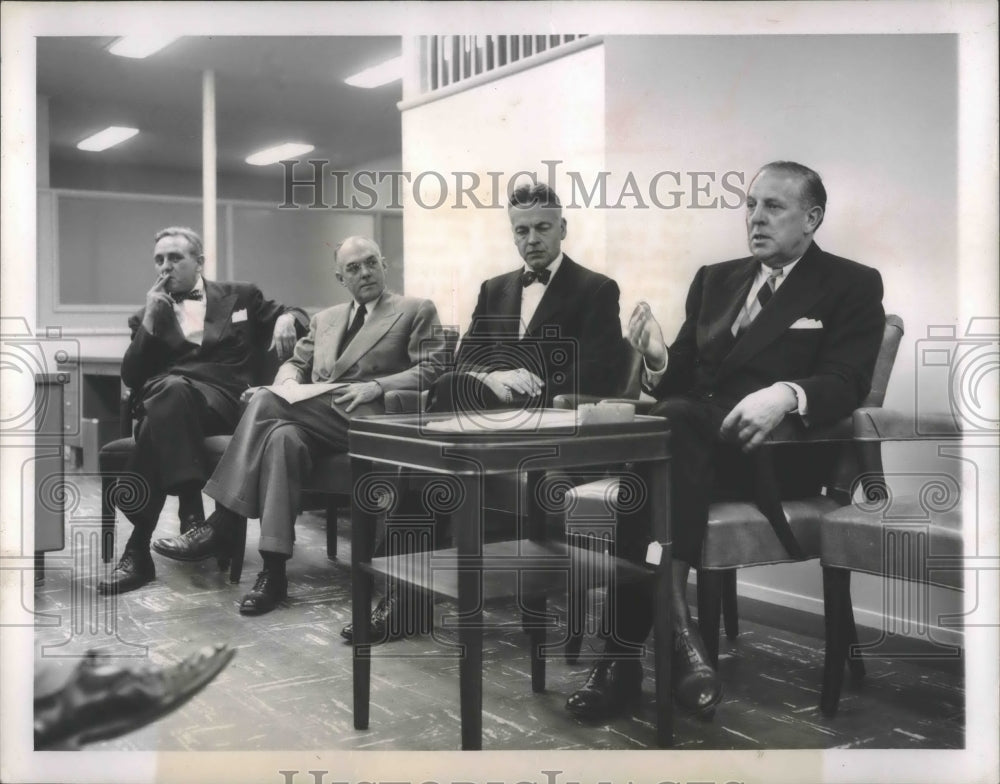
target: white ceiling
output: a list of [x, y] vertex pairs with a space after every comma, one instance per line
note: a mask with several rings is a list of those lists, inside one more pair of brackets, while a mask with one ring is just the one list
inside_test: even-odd
[[[396, 103], [401, 97], [400, 81], [372, 90], [345, 85], [342, 78], [401, 53], [401, 40], [394, 36], [365, 37], [184, 37], [143, 61], [113, 56], [105, 50], [114, 37], [46, 37], [37, 39], [37, 93], [49, 97], [50, 157], [53, 163], [82, 161], [199, 170], [201, 166], [202, 71], [214, 69], [217, 111], [216, 128], [219, 173], [256, 174], [261, 170], [243, 162], [247, 154], [283, 141], [305, 141], [317, 148], [306, 157], [326, 159], [341, 168], [385, 156], [399, 156], [401, 148], [401, 125]], [[76, 150], [76, 142], [110, 125], [138, 126], [140, 134], [119, 146], [99, 153]]]

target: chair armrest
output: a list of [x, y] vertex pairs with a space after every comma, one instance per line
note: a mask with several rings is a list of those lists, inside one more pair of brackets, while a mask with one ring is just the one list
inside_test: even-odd
[[857, 440], [873, 442], [954, 439], [961, 438], [965, 433], [961, 423], [950, 413], [939, 412], [908, 414], [888, 409], [876, 408], [859, 408], [852, 414], [854, 436]]
[[798, 422], [797, 418], [786, 418], [771, 433], [766, 443], [776, 445], [785, 444], [825, 443], [851, 442], [855, 436], [851, 418], [847, 417], [834, 423], [818, 427], [805, 427]]
[[384, 401], [386, 413], [391, 414], [419, 413], [424, 410], [426, 404], [427, 392], [420, 392], [416, 390], [391, 390], [384, 393]]

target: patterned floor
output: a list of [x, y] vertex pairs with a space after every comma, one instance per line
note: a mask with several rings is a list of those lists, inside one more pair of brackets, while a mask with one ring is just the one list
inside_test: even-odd
[[[265, 616], [250, 619], [237, 614], [238, 600], [251, 585], [260, 562], [256, 549], [257, 524], [251, 521], [243, 584], [231, 586], [214, 562], [181, 564], [155, 556], [158, 579], [148, 587], [116, 599], [99, 599], [93, 589], [105, 567], [97, 558], [95, 519], [98, 508], [97, 480], [81, 479], [81, 501], [68, 528], [71, 547], [48, 556], [46, 582], [36, 589], [36, 641], [44, 656], [69, 667], [73, 656], [95, 646], [120, 655], [147, 656], [154, 662], [173, 662], [201, 645], [224, 640], [239, 649], [236, 659], [208, 689], [169, 717], [124, 737], [96, 745], [92, 749], [173, 751], [356, 749], [446, 750], [459, 749], [458, 662], [449, 630], [375, 648], [370, 729], [353, 729], [351, 649], [338, 634], [350, 615], [349, 544], [346, 521], [341, 521], [340, 561], [326, 560], [324, 524], [318, 513], [306, 513], [298, 520], [296, 554], [289, 565], [290, 597], [285, 606]], [[814, 636], [761, 623], [752, 603], [744, 603], [740, 638], [734, 643], [722, 642], [721, 674], [726, 694], [711, 724], [676, 713], [676, 744], [679, 749], [962, 748], [964, 744], [964, 695], [961, 665], [940, 666], [894, 661], [870, 661], [868, 679], [860, 690], [847, 686], [837, 718], [825, 719], [817, 709], [822, 662], [822, 641]], [[645, 749], [654, 747], [651, 657], [647, 657], [642, 707], [636, 715], [593, 727], [579, 724], [564, 711], [564, 701], [586, 676], [587, 663], [570, 666], [558, 657], [549, 662], [546, 693], [532, 694], [526, 644], [513, 603], [488, 607], [484, 652], [484, 749]], [[176, 531], [168, 504], [159, 535]], [[118, 546], [128, 537], [129, 524], [119, 521]], [[438, 601], [437, 615], [453, 612], [452, 603]], [[597, 651], [599, 643], [590, 635], [584, 650]]]

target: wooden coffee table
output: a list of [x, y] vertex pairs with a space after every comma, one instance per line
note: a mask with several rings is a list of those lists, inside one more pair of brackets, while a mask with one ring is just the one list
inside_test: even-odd
[[[526, 616], [544, 618], [547, 591], [566, 588], [566, 577], [581, 549], [546, 539], [545, 516], [537, 494], [544, 472], [639, 462], [649, 463], [648, 503], [661, 556], [654, 570], [656, 610], [654, 628], [658, 745], [672, 746], [670, 659], [672, 644], [669, 594], [670, 588], [671, 542], [669, 516], [669, 423], [662, 418], [637, 416], [633, 422], [579, 426], [565, 420], [568, 412], [547, 410], [522, 430], [525, 416], [511, 413], [509, 429], [495, 423], [504, 417], [491, 415], [492, 429], [484, 430], [472, 424], [449, 431], [438, 429], [451, 415], [410, 414], [355, 418], [350, 424], [349, 445], [355, 489], [352, 507], [352, 586], [354, 721], [356, 729], [367, 729], [369, 721], [371, 646], [369, 623], [374, 575], [385, 575], [457, 601], [458, 640], [463, 652], [460, 663], [461, 749], [478, 750], [482, 745], [482, 606], [488, 599], [518, 594]], [[448, 478], [453, 535], [456, 548], [372, 559], [379, 483], [386, 482], [385, 466], [404, 467]], [[514, 473], [527, 475], [522, 535], [515, 540], [484, 544], [482, 529], [485, 475]], [[525, 624], [531, 644], [532, 688], [537, 692], [545, 690], [545, 624]], [[550, 419], [561, 424], [545, 426]]]

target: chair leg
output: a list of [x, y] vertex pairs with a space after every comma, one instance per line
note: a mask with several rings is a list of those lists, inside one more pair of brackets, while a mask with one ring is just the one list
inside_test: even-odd
[[117, 479], [116, 475], [102, 472], [101, 477], [101, 558], [104, 563], [109, 563], [113, 560], [115, 548], [115, 508], [112, 502], [112, 497]]
[[837, 712], [843, 680], [845, 662], [848, 652], [852, 611], [850, 603], [850, 570], [827, 567], [823, 566], [824, 617], [826, 641], [823, 679], [820, 708], [824, 716], [833, 717]]
[[327, 559], [336, 561], [338, 552], [338, 531], [337, 533], [339, 504], [337, 496], [329, 496], [326, 510], [326, 539]]
[[231, 556], [231, 562], [229, 568], [229, 581], [233, 584], [239, 584], [241, 577], [244, 564], [248, 521], [245, 517], [241, 517], [239, 522], [233, 532], [233, 536]]
[[723, 572], [722, 599], [722, 611], [724, 628], [727, 638], [731, 641], [735, 640], [739, 634], [738, 602], [737, 595], [737, 569], [731, 569]]
[[723, 572], [716, 570], [699, 570], [697, 578], [698, 619], [699, 630], [713, 666], [717, 669], [718, 665], [720, 620], [723, 588]]
[[858, 638], [853, 609], [853, 603], [849, 590], [846, 598], [847, 602], [848, 641], [847, 660], [848, 667], [853, 683], [860, 683], [864, 678], [866, 674], [866, 668], [859, 649], [855, 655], [851, 653], [851, 646], [856, 646], [858, 643]]

